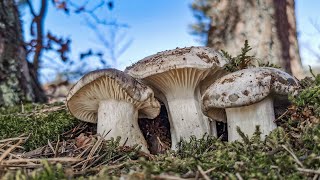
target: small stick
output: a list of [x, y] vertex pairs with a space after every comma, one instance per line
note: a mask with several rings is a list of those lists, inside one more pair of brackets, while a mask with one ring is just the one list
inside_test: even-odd
[[[24, 158], [21, 158], [21, 157], [11, 153], [8, 154], [11, 155], [11, 156], [21, 160]], [[0, 151], [5, 152], [3, 149], [0, 149]], [[31, 162], [31, 164], [35, 164], [33, 163]]]
[[[88, 145], [89, 146], [76, 157], [79, 158], [80, 158], [92, 147]], [[84, 145], [83, 147], [85, 147]], [[79, 149], [79, 148], [78, 147], [78, 149]]]
[[25, 111], [24, 105], [22, 101], [21, 102], [21, 113], [24, 113]]
[[[98, 138], [98, 140], [97, 141], [92, 148], [88, 156], [88, 160], [89, 158], [90, 160], [95, 153], [98, 148], [101, 144], [103, 140], [103, 137], [102, 139], [99, 135]], [[87, 165], [88, 161], [84, 163], [82, 167], [82, 170], [84, 170]]]
[[[15, 148], [24, 150], [25, 148], [21, 146], [18, 146]], [[10, 143], [6, 145], [9, 147], [14, 146], [12, 145]]]
[[58, 153], [59, 147], [59, 145], [60, 139], [58, 135], [58, 142], [57, 140], [54, 152], [54, 157], [56, 157]]
[[0, 140], [0, 143], [3, 143], [9, 141], [21, 140], [22, 138], [22, 140], [28, 138], [26, 137], [14, 137], [16, 138], [12, 138], [4, 139]]
[[85, 170], [89, 168], [94, 164], [100, 160], [101, 159], [105, 157], [108, 153], [109, 152], [105, 152], [104, 154], [99, 157], [90, 164], [83, 170]]
[[287, 109], [285, 112], [276, 119], [272, 122], [277, 122], [279, 120], [289, 112]]
[[14, 165], [8, 164], [1, 164], [0, 166], [0, 170], [2, 167], [9, 167], [10, 169], [16, 167], [18, 167], [17, 170], [21, 170], [22, 167], [29, 168], [35, 168], [43, 166], [42, 164], [12, 164]]
[[303, 168], [297, 168], [297, 170], [305, 173], [310, 173], [320, 175], [320, 170], [307, 169]]
[[211, 168], [205, 171], [205, 174], [207, 174], [216, 169], [214, 166], [213, 168]]
[[284, 145], [281, 146], [285, 149], [285, 150], [289, 152], [296, 162], [298, 164], [303, 168], [304, 168], [303, 164], [301, 162], [296, 156], [289, 148]]
[[235, 174], [238, 179], [239, 180], [243, 180], [243, 179], [239, 173], [237, 173]]
[[42, 153], [45, 148], [45, 146], [38, 148], [34, 150], [27, 152], [23, 154], [22, 153], [22, 157], [26, 157], [30, 158], [34, 156], [38, 156]]
[[3, 144], [0, 144], [0, 148], [2, 148], [7, 146], [13, 141], [9, 141]]
[[48, 138], [47, 142], [48, 140], [48, 145], [53, 153], [55, 153], [55, 151], [50, 141], [49, 140]]
[[0, 157], [0, 164], [4, 158], [6, 158], [7, 155], [12, 151], [19, 145], [24, 141], [21, 139], [17, 142], [17, 143], [6, 150]]
[[186, 180], [186, 179], [174, 176], [168, 175], [159, 175], [155, 176], [152, 176], [153, 179], [166, 180]]
[[202, 176], [205, 180], [210, 180], [210, 179], [205, 173], [201, 167], [202, 166], [197, 165], [198, 170]]
[[98, 157], [96, 156], [94, 157], [92, 157], [88, 159], [86, 159], [72, 166], [72, 168], [74, 168], [82, 164], [86, 163], [91, 160], [95, 158], [96, 157]]
[[39, 159], [16, 159], [3, 161], [4, 164], [17, 163], [21, 163], [36, 162], [40, 162], [44, 160], [50, 162], [75, 162], [82, 161], [82, 159], [76, 158], [60, 157], [62, 158], [55, 158]]

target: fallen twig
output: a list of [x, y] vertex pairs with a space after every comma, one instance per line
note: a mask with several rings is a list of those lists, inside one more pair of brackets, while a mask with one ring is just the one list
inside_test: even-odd
[[197, 165], [198, 170], [202, 176], [205, 180], [210, 180], [210, 179], [206, 174], [201, 167], [202, 166]]
[[7, 155], [12, 151], [19, 145], [24, 141], [21, 139], [17, 142], [17, 143], [6, 150], [0, 157], [0, 165], [1, 163], [4, 159], [4, 157], [5, 159]]
[[2, 162], [3, 164], [20, 163], [37, 162], [45, 161], [52, 162], [76, 162], [81, 161], [84, 159], [74, 158], [65, 157], [62, 157], [58, 158], [53, 158], [37, 159], [19, 159], [5, 160]]
[[320, 170], [307, 169], [303, 168], [297, 168], [297, 170], [301, 172], [308, 173], [316, 174], [320, 175]]
[[282, 145], [283, 148], [290, 153], [290, 154], [294, 159], [297, 164], [301, 167], [304, 168], [303, 164], [301, 162], [296, 156], [293, 151], [292, 151], [287, 147], [284, 145]]
[[243, 180], [242, 176], [238, 173], [235, 174], [238, 179], [239, 180]]

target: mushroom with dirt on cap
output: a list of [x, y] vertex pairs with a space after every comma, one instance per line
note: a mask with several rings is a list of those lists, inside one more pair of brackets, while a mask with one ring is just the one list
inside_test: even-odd
[[165, 103], [168, 113], [169, 118], [172, 143], [172, 149], [175, 149], [181, 137], [182, 139], [188, 139], [193, 135], [200, 139], [205, 133], [209, 134], [210, 130], [208, 118], [204, 116], [201, 111], [200, 104], [201, 94], [200, 96], [201, 84], [204, 81], [213, 81], [225, 74], [226, 72], [223, 68], [227, 61], [221, 54], [208, 47], [189, 47], [187, 48], [179, 48], [172, 50], [164, 51], [151, 56], [149, 56], [139, 61], [125, 70], [129, 74], [135, 78], [140, 79], [151, 87], [157, 91], [156, 96]]
[[210, 113], [212, 108], [225, 108], [227, 116], [228, 132], [228, 140], [232, 141], [240, 139], [240, 137], [236, 130], [237, 126], [240, 127], [241, 131], [250, 136], [254, 134], [256, 126], [260, 125], [260, 130], [263, 136], [268, 135], [272, 130], [276, 128], [275, 120], [274, 105], [279, 105], [279, 103], [287, 102], [288, 94], [291, 93], [295, 93], [299, 87], [299, 83], [295, 78], [284, 72], [278, 69], [265, 67], [258, 68], [253, 68], [240, 70], [227, 75], [219, 79], [207, 89], [202, 98], [202, 109], [205, 115], [210, 117], [215, 115]]
[[152, 89], [123, 72], [115, 69], [104, 69], [91, 72], [82, 77], [71, 89], [67, 96], [67, 106], [72, 115], [81, 120], [93, 123], [97, 123], [97, 132], [107, 139], [119, 136], [121, 137], [120, 143], [122, 144], [126, 142], [126, 145], [131, 146], [136, 144], [141, 145], [143, 151], [148, 152], [147, 145], [145, 140], [139, 128], [138, 121], [138, 115], [144, 117], [151, 119], [156, 117], [160, 111], [160, 104], [154, 97]]

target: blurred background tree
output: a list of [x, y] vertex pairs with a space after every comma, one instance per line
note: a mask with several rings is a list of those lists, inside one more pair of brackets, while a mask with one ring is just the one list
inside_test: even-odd
[[240, 49], [243, 45], [245, 40], [248, 40], [250, 45], [253, 47], [252, 53], [263, 62], [268, 62], [281, 66], [285, 71], [290, 73], [299, 78], [303, 77], [303, 71], [300, 58], [297, 37], [295, 10], [295, 0], [230, 0], [194, 0], [192, 7], [197, 23], [192, 25], [193, 34], [198, 35], [201, 41], [210, 47], [217, 49], [221, 49], [225, 50], [234, 56], [239, 53]]
[[[117, 59], [129, 46], [131, 41], [127, 41], [122, 30], [128, 28], [128, 25], [122, 23], [118, 23], [117, 20], [108, 16], [113, 9], [114, 5], [113, 0], [97, 0], [93, 1], [85, 0], [81, 1], [69, 0], [40, 0], [36, 1], [26, 0], [20, 0], [19, 3], [20, 10], [31, 14], [31, 22], [27, 21], [23, 23], [29, 24], [30, 39], [29, 37], [26, 43], [29, 62], [32, 62], [33, 71], [37, 78], [45, 76], [38, 70], [43, 69], [54, 71], [61, 78], [68, 80], [73, 79], [77, 79], [84, 74], [97, 68], [115, 67]], [[70, 57], [72, 39], [68, 36], [64, 38], [61, 34], [66, 32], [56, 32], [55, 28], [47, 30], [46, 23], [47, 19], [46, 17], [48, 8], [55, 8], [57, 11], [48, 11], [52, 13], [64, 13], [67, 17], [72, 16], [79, 16], [78, 20], [82, 20], [85, 21], [84, 27], [86, 26], [94, 32], [97, 38], [97, 44], [101, 44], [104, 48], [97, 49], [90, 47], [86, 50], [79, 52], [79, 58]], [[68, 26], [70, 25], [61, 23], [61, 26]], [[90, 64], [95, 64], [95, 67], [90, 66]], [[39, 6], [38, 10], [34, 9]], [[95, 63], [92, 59], [97, 60]]]
[[[118, 23], [116, 19], [108, 19], [105, 17], [99, 17], [97, 11], [111, 11], [114, 5], [112, 0], [84, 1], [58, 0], [41, 0], [37, 1], [25, 0], [10, 0], [1, 2], [1, 18], [0, 47], [4, 50], [0, 52], [0, 106], [7, 105], [11, 105], [23, 102], [46, 102], [47, 98], [39, 79], [44, 76], [41, 72], [44, 69], [49, 69], [54, 71], [59, 83], [67, 84], [68, 81], [76, 79], [90, 71], [100, 68], [113, 67], [117, 67], [117, 58], [130, 46], [131, 40], [126, 39], [124, 29], [129, 28], [127, 24]], [[91, 48], [79, 53], [79, 59], [69, 58], [70, 46], [72, 40], [68, 37], [63, 37], [53, 29], [47, 29], [46, 24], [47, 16], [49, 7], [59, 10], [54, 13], [65, 13], [66, 15], [79, 16], [85, 21], [87, 26], [95, 33], [99, 42], [106, 49], [102, 50], [98, 50]], [[28, 32], [29, 32], [28, 39], [23, 39], [19, 10], [23, 11], [23, 15], [30, 15], [31, 20], [22, 22], [29, 25]], [[92, 63], [92, 59], [98, 60]], [[90, 64], [95, 64], [95, 66], [90, 66]]]
[[31, 63], [26, 62], [26, 51], [22, 35], [22, 31], [19, 16], [16, 5], [14, 0], [7, 0], [5, 1], [0, 1], [0, 106], [7, 105], [11, 105], [26, 101], [45, 101], [45, 97], [38, 82], [31, 74], [27, 65]]

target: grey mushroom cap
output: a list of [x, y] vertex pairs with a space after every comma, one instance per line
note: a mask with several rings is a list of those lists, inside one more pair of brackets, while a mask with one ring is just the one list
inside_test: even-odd
[[160, 105], [158, 101], [154, 98], [153, 90], [149, 87], [136, 80], [129, 75], [121, 71], [114, 69], [104, 69], [90, 72], [81, 78], [71, 89], [68, 94], [66, 98], [66, 103], [68, 108], [72, 115], [81, 120], [88, 122], [97, 123], [97, 114], [99, 102], [105, 100], [112, 99], [125, 101], [133, 104], [139, 111], [139, 116], [145, 117], [150, 119], [154, 118], [159, 114], [160, 110]]
[[125, 72], [126, 72], [136, 78], [142, 79], [155, 74], [159, 74], [172, 69], [191, 68], [206, 69], [217, 66], [222, 68], [227, 62], [226, 58], [219, 52], [215, 51], [211, 48], [207, 47], [187, 47], [185, 48], [178, 48], [171, 50], [163, 51], [158, 53], [154, 55], [149, 56], [126, 68]]
[[228, 74], [219, 79], [208, 88], [202, 97], [202, 109], [205, 114], [209, 115], [212, 108], [225, 108], [238, 107], [250, 105], [258, 102], [270, 95], [281, 97], [282, 96], [286, 97], [290, 93], [294, 93], [299, 88], [299, 84], [297, 80], [293, 77], [285, 72], [275, 68], [265, 67], [260, 67], [254, 68], [245, 69]]
[[[157, 53], [157, 54], [149, 56], [126, 68], [125, 72], [138, 79], [142, 79], [147, 84], [161, 92], [156, 94], [157, 98], [158, 98], [165, 102], [167, 98], [162, 94], [170, 89], [176, 87], [190, 87], [199, 86], [200, 94], [217, 79], [227, 73], [223, 67], [227, 64], [228, 60], [224, 57], [222, 53], [211, 48], [207, 47], [186, 47], [184, 48], [178, 48]], [[225, 113], [223, 109], [216, 109], [214, 114], [216, 115], [213, 119], [221, 121], [225, 121], [226, 117]]]

